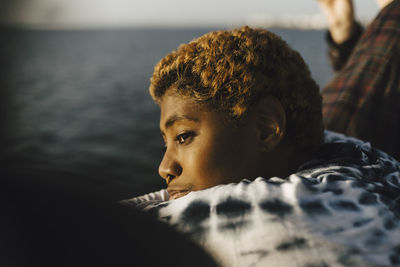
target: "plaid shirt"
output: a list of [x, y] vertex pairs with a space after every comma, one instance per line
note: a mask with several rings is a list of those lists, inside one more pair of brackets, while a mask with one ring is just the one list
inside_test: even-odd
[[380, 148], [400, 160], [400, 1], [394, 0], [391, 4], [384, 8], [366, 30], [357, 44], [346, 65], [322, 91], [323, 99], [323, 110], [324, 122], [327, 129], [343, 133], [371, 142], [373, 146]]

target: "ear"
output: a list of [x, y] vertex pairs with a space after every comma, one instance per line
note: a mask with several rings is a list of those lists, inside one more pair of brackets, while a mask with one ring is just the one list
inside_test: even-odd
[[254, 111], [256, 122], [257, 131], [259, 146], [263, 152], [267, 152], [271, 151], [279, 144], [283, 137], [286, 129], [286, 115], [282, 105], [276, 97], [272, 96], [265, 96], [258, 102], [255, 110]]

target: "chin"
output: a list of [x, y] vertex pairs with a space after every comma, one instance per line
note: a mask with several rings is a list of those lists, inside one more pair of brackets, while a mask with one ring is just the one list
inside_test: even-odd
[[169, 200], [172, 200], [180, 198], [186, 195], [192, 191], [186, 191], [182, 192], [174, 192], [168, 195], [171, 195], [169, 196]]

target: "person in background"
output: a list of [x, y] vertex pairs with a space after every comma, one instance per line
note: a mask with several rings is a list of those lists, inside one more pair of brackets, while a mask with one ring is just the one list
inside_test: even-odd
[[400, 3], [396, 0], [376, 0], [381, 10], [379, 14], [364, 32], [360, 24], [355, 21], [352, 0], [320, 0], [318, 1], [328, 20], [329, 28], [327, 39], [329, 50], [329, 57], [334, 68], [337, 72], [333, 80], [322, 89], [323, 105], [323, 120], [327, 129], [338, 132], [364, 140], [392, 155], [398, 160], [400, 159], [400, 29]]

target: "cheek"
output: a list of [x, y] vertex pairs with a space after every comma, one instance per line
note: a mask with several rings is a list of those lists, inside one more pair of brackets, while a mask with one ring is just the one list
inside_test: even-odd
[[223, 155], [219, 155], [211, 149], [207, 149], [207, 147], [203, 147], [193, 152], [192, 152], [184, 158], [185, 163], [184, 172], [184, 176], [191, 180], [187, 182], [190, 182], [195, 185], [197, 190], [207, 188], [218, 184], [221, 176], [220, 171], [221, 164], [219, 158]]
[[222, 138], [218, 140], [218, 144], [214, 144], [213, 162], [208, 163], [214, 167], [215, 172], [219, 174], [220, 181], [226, 183], [233, 182], [237, 182], [245, 178], [250, 178], [250, 174], [255, 167], [255, 163], [257, 155], [256, 144], [251, 140], [255, 140], [247, 133], [240, 132], [236, 134], [226, 135]]
[[231, 142], [232, 140], [225, 139], [213, 139], [215, 142], [207, 142], [201, 147], [202, 149], [192, 155], [196, 162], [194, 163], [196, 167], [193, 170], [199, 182], [198, 184], [204, 188], [224, 183], [234, 182], [242, 178], [237, 176], [242, 174], [241, 165], [242, 167], [241, 160], [243, 152], [235, 142]]

